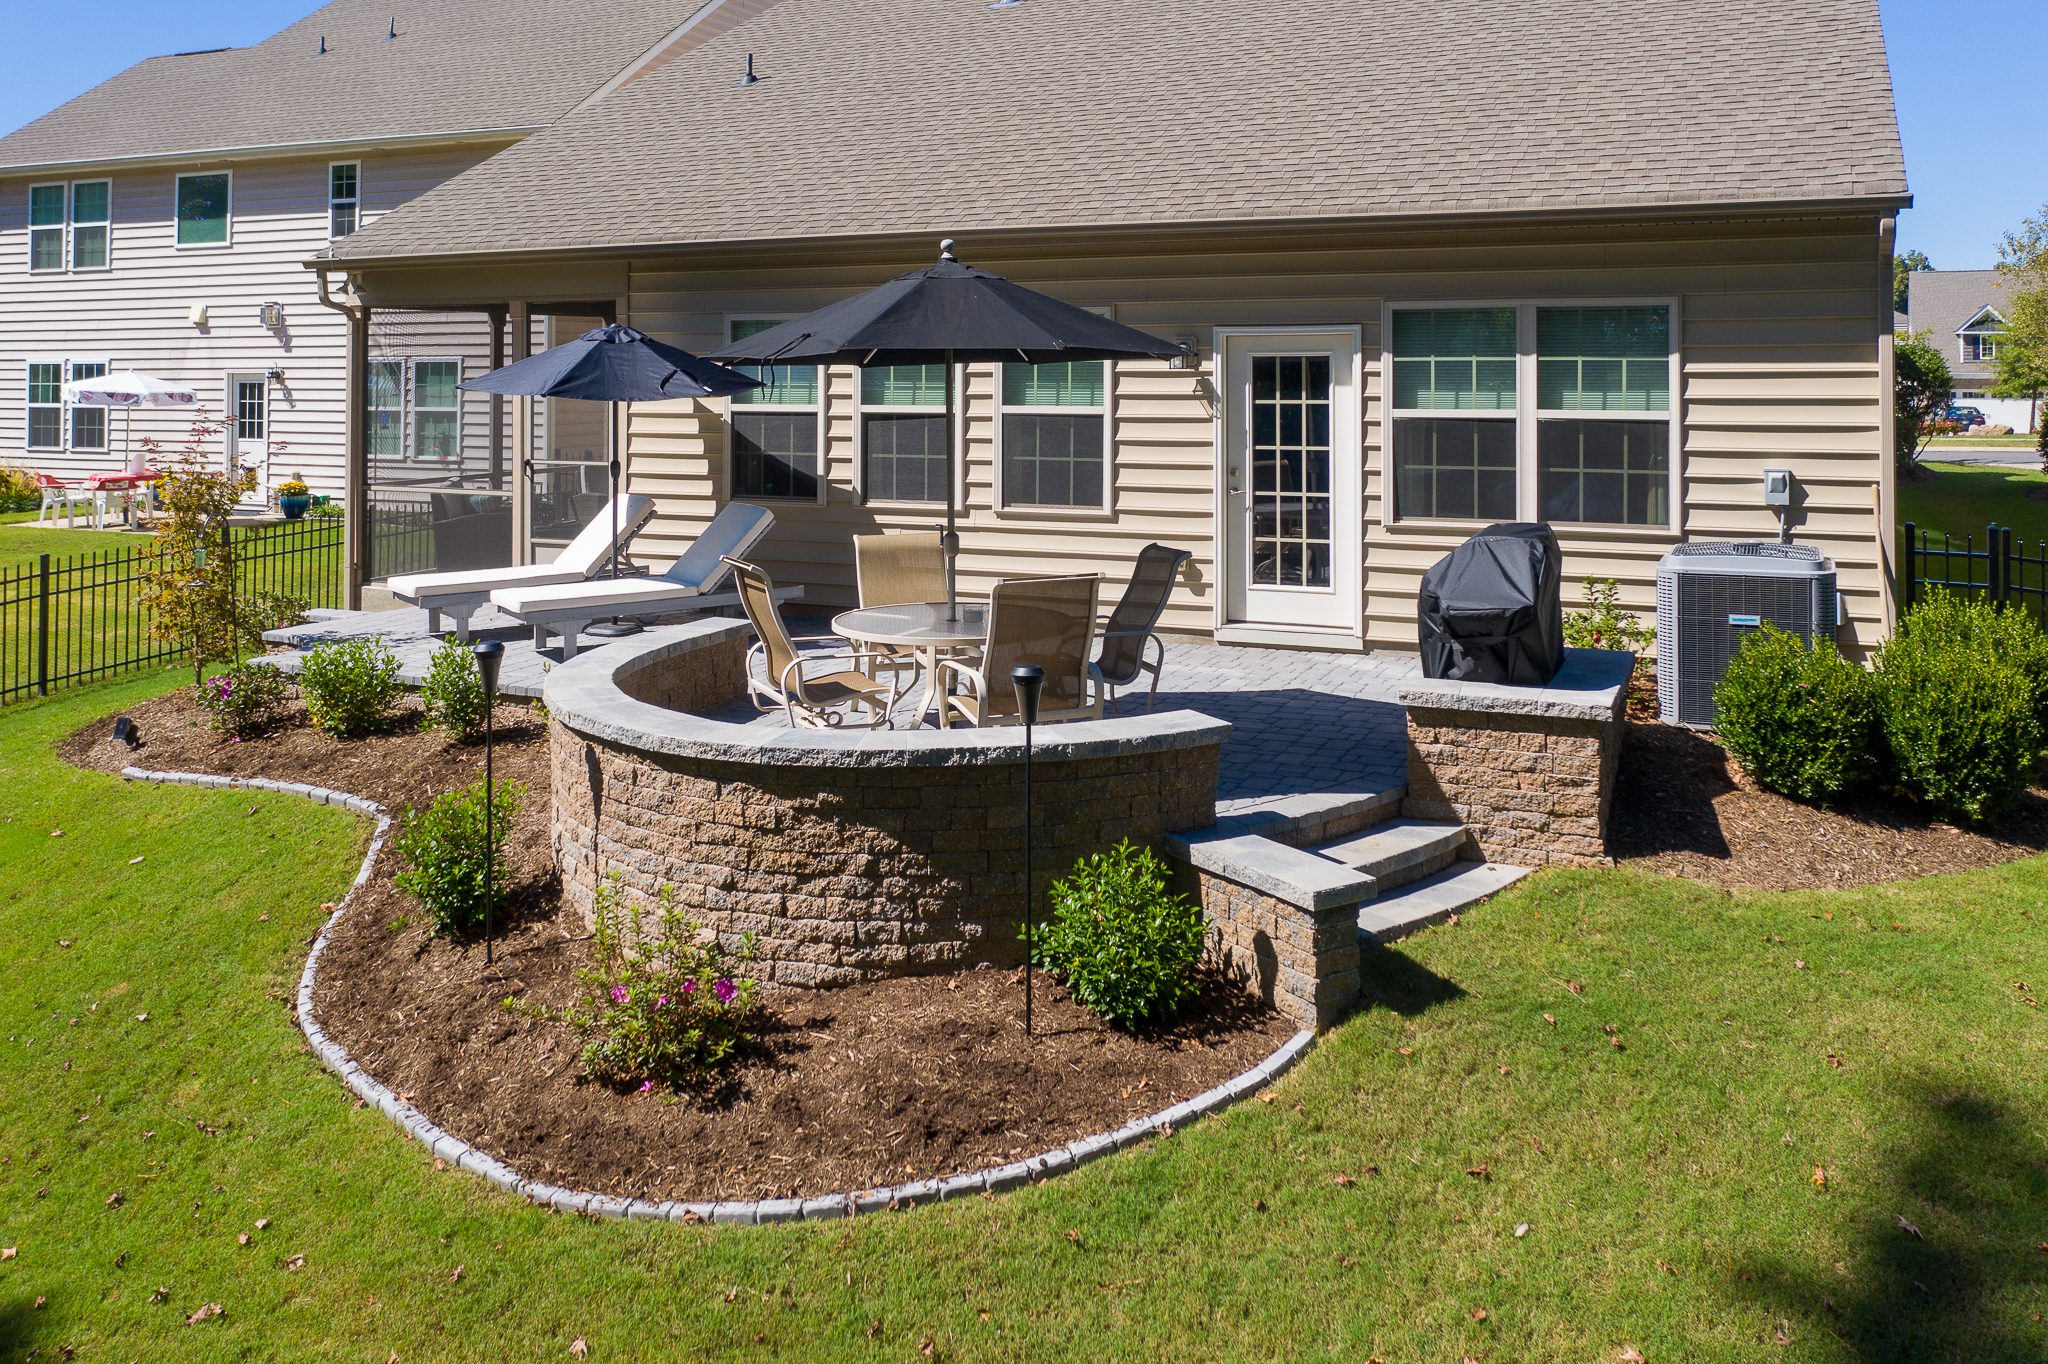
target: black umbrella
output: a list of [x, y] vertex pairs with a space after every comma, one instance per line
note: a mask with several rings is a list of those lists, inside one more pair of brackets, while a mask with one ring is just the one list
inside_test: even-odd
[[[727, 395], [763, 386], [759, 381], [655, 340], [628, 326], [613, 323], [459, 385], [465, 390], [513, 395], [569, 398], [616, 403]], [[619, 568], [617, 499], [621, 467], [615, 443], [610, 455], [611, 577], [616, 580]], [[607, 626], [594, 627], [590, 633], [612, 636], [636, 633], [639, 625], [615, 619]]]
[[949, 614], [957, 614], [954, 586], [958, 539], [955, 529], [953, 447], [954, 366], [959, 363], [1087, 361], [1181, 356], [1184, 348], [957, 261], [952, 240], [946, 240], [936, 265], [897, 277], [876, 288], [756, 334], [713, 353], [711, 358], [729, 362], [851, 364], [861, 367], [943, 363], [946, 368], [946, 562]]

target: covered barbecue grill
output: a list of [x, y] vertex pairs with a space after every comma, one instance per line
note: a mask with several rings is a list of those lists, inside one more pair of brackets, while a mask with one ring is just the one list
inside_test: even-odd
[[1423, 577], [1418, 601], [1420, 646], [1425, 677], [1534, 687], [1548, 685], [1562, 665], [1561, 554], [1555, 535], [1546, 523], [1504, 523], [1486, 527], [1433, 566]]

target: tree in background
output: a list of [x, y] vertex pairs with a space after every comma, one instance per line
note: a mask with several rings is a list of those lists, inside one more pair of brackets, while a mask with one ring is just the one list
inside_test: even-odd
[[1906, 312], [1908, 303], [1910, 274], [1922, 271], [1929, 271], [1934, 268], [1926, 254], [1918, 249], [1894, 255], [1894, 312]]
[[1895, 350], [1894, 406], [1895, 410], [1895, 461], [1900, 472], [1915, 468], [1950, 400], [1954, 382], [1944, 355], [1924, 331], [1898, 334]]
[[2040, 399], [2048, 390], [2048, 205], [2041, 213], [2024, 221], [2018, 230], [2006, 234], [2001, 244], [1999, 271], [2006, 285], [2007, 303], [2001, 310], [2008, 322], [2005, 331], [1999, 335], [1991, 394], [1998, 397], [2027, 399], [2030, 403], [2030, 424], [2048, 427], [2040, 418]]

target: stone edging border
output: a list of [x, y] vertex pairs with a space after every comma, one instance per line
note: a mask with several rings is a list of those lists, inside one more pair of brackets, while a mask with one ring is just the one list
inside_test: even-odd
[[850, 1216], [915, 1207], [919, 1203], [999, 1192], [1075, 1168], [1094, 1159], [1173, 1130], [1258, 1091], [1291, 1068], [1316, 1038], [1312, 1029], [1298, 1032], [1258, 1065], [1196, 1097], [1134, 1121], [1112, 1132], [1084, 1137], [1025, 1160], [948, 1177], [802, 1199], [697, 1202], [640, 1200], [573, 1190], [525, 1178], [499, 1160], [448, 1133], [371, 1076], [319, 1027], [312, 1008], [317, 966], [333, 929], [371, 874], [393, 821], [383, 806], [366, 798], [309, 784], [129, 767], [120, 774], [130, 780], [218, 789], [244, 789], [299, 796], [376, 819], [376, 828], [353, 884], [317, 934], [301, 975], [297, 997], [299, 1023], [317, 1057], [363, 1100], [374, 1105], [439, 1158], [537, 1204], [562, 1212], [638, 1220], [666, 1220], [694, 1224], [754, 1224]]

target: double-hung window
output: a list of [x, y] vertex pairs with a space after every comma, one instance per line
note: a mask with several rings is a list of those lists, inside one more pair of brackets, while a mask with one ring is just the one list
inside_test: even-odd
[[29, 244], [30, 268], [33, 273], [60, 273], [66, 271], [99, 271], [109, 267], [109, 249], [111, 181], [96, 180], [32, 186], [29, 193]]
[[[731, 405], [730, 495], [735, 498], [819, 500], [821, 485], [822, 384], [820, 367], [813, 365], [734, 366], [740, 372], [762, 380], [765, 386], [733, 395]], [[729, 332], [732, 341], [743, 340], [779, 324], [775, 319], [744, 319], [731, 322]]]
[[184, 174], [177, 176], [175, 200], [176, 244], [179, 248], [225, 246], [231, 243], [232, 173], [224, 172]]
[[66, 381], [96, 378], [109, 372], [105, 361], [31, 360], [27, 366], [26, 443], [28, 450], [101, 452], [107, 450], [107, 408], [99, 405], [72, 404], [65, 400], [63, 391]]
[[1397, 308], [1392, 315], [1390, 357], [1394, 515], [1398, 520], [1500, 521], [1519, 518], [1569, 524], [1669, 529], [1675, 417], [1672, 389], [1676, 362], [1669, 304]]
[[405, 361], [396, 359], [376, 359], [368, 362], [366, 405], [368, 420], [368, 450], [372, 460], [397, 461], [403, 457], [405, 429], [404, 415]]
[[869, 367], [860, 371], [861, 407], [862, 494], [867, 502], [931, 503], [944, 501], [949, 444], [945, 412], [947, 368], [943, 363]]
[[1066, 361], [1041, 364], [1006, 363], [999, 368], [999, 457], [1000, 505], [1006, 509], [1108, 510], [1111, 475], [1106, 361]]
[[462, 360], [449, 358], [371, 359], [366, 368], [365, 406], [368, 424], [368, 448], [372, 462], [401, 460], [454, 464], [461, 452], [461, 398]]
[[333, 163], [329, 168], [329, 197], [330, 239], [340, 239], [353, 234], [359, 226], [360, 194], [360, 164], [353, 162]]

